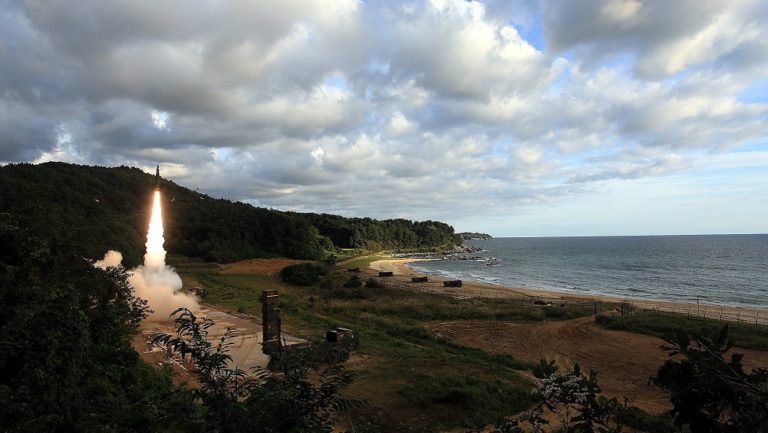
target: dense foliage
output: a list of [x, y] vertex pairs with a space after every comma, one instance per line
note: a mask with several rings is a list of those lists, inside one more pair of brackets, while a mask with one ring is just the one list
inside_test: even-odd
[[[162, 179], [166, 245], [167, 251], [216, 262], [229, 262], [247, 258], [280, 256], [317, 260], [336, 247], [398, 248], [435, 247], [455, 243], [452, 227], [435, 221], [415, 222], [404, 220], [377, 221], [367, 218], [348, 218], [332, 215], [300, 214], [253, 207], [247, 204], [212, 198]], [[48, 237], [75, 240], [81, 252], [88, 257], [99, 257], [110, 248], [121, 251], [128, 266], [140, 263], [155, 177], [135, 168], [122, 167], [114, 168], [81, 166], [62, 163], [39, 164], [13, 164], [0, 167], [0, 212], [7, 212], [21, 219], [40, 221]]]
[[298, 286], [310, 286], [315, 285], [319, 282], [320, 276], [325, 274], [324, 268], [318, 265], [310, 263], [302, 263], [286, 266], [280, 272], [280, 274], [282, 281]]
[[[311, 352], [299, 350], [291, 353], [291, 361], [283, 364], [281, 377], [273, 376], [262, 370], [256, 371], [254, 375], [249, 375], [241, 369], [230, 367], [232, 359], [229, 352], [234, 330], [228, 330], [215, 347], [208, 339], [208, 330], [214, 323], [208, 319], [200, 319], [187, 309], [180, 309], [175, 314], [176, 335], [160, 334], [153, 339], [158, 343], [170, 347], [172, 351], [183, 357], [189, 356], [198, 374], [201, 387], [193, 392], [205, 410], [203, 431], [227, 433], [275, 433], [280, 432], [331, 433], [336, 412], [359, 406], [361, 402], [346, 400], [340, 397], [340, 393], [352, 380], [352, 375], [339, 365], [322, 368], [315, 362]], [[319, 377], [311, 382], [307, 377], [311, 369]]]
[[763, 368], [745, 372], [742, 363], [743, 355], [736, 353], [727, 354], [734, 343], [728, 336], [727, 324], [718, 334], [693, 337], [682, 333], [674, 338], [667, 339], [670, 358], [659, 370], [657, 376], [652, 379], [652, 383], [670, 392], [673, 406], [672, 415], [677, 426], [698, 433], [739, 433], [768, 431], [768, 369]]
[[369, 218], [347, 218], [339, 216], [326, 214], [294, 214], [317, 228], [320, 234], [328, 238], [336, 247], [345, 248], [363, 248], [375, 251], [386, 249], [410, 249], [452, 246], [461, 244], [462, 240], [454, 234], [454, 229], [450, 225], [435, 221], [426, 221], [420, 222], [401, 219], [393, 219], [380, 221]]
[[4, 215], [0, 215], [0, 316], [0, 431], [32, 432], [129, 431], [185, 431], [197, 414], [197, 409], [185, 393], [173, 387], [167, 374], [163, 375], [143, 363], [131, 346], [131, 340], [145, 311], [144, 302], [133, 297], [122, 270], [112, 269], [105, 271], [95, 268], [67, 243], [43, 239], [35, 235], [44, 228], [24, 225]]

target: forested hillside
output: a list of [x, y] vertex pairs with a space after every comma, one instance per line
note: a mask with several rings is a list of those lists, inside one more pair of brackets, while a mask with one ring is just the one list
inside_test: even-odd
[[421, 222], [398, 219], [380, 221], [369, 218], [347, 218], [335, 215], [307, 213], [295, 215], [318, 229], [322, 236], [329, 238], [333, 245], [342, 248], [366, 248], [372, 250], [378, 250], [392, 248], [428, 248], [438, 246], [461, 244], [462, 240], [453, 234], [454, 229], [450, 225], [435, 221], [425, 221]]
[[[285, 256], [295, 258], [319, 259], [335, 247], [402, 248], [426, 248], [457, 243], [452, 226], [437, 222], [413, 222], [406, 220], [392, 220], [382, 221], [326, 215], [290, 213], [254, 207], [246, 204], [213, 198], [161, 179], [167, 251], [212, 261], [226, 262], [255, 257]], [[123, 252], [127, 266], [138, 264], [142, 256], [154, 177], [136, 168], [123, 167], [111, 168], [84, 166], [62, 163], [47, 163], [39, 165], [16, 164], [0, 167], [0, 211], [29, 222], [31, 226], [39, 227], [43, 236], [72, 240], [86, 257], [97, 258], [110, 248]]]

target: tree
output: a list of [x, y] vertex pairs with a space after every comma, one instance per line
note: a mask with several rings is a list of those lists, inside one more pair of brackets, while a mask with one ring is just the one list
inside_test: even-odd
[[[201, 387], [194, 393], [205, 412], [205, 431], [228, 433], [306, 432], [311, 433], [330, 432], [335, 415], [338, 411], [358, 406], [359, 403], [340, 398], [340, 392], [352, 382], [352, 375], [339, 365], [322, 368], [316, 362], [316, 354], [310, 349], [290, 352], [289, 361], [281, 363], [282, 371], [279, 377], [259, 368], [249, 375], [242, 370], [230, 367], [232, 359], [228, 352], [235, 332], [229, 329], [215, 346], [208, 340], [208, 330], [214, 323], [209, 319], [200, 319], [187, 309], [181, 308], [174, 313], [176, 330], [175, 335], [159, 334], [153, 337], [155, 343], [168, 347], [172, 352], [184, 357], [188, 356], [197, 371]], [[317, 381], [308, 380], [310, 370], [317, 374]]]
[[116, 431], [180, 431], [194, 424], [196, 410], [183, 391], [174, 388], [169, 377], [146, 366], [131, 347], [131, 340], [146, 309], [144, 302], [134, 297], [126, 281], [124, 269], [113, 268], [106, 271], [94, 267], [79, 255], [73, 245], [54, 239], [43, 239], [36, 235], [45, 229], [27, 227], [5, 216], [0, 216], [0, 286], [0, 431], [26, 432], [49, 431], [55, 432]]
[[742, 363], [743, 355], [736, 353], [728, 354], [734, 342], [728, 335], [728, 327], [726, 324], [716, 335], [692, 336], [680, 333], [677, 337], [665, 339], [670, 345], [661, 347], [669, 352], [670, 358], [660, 367], [656, 376], [651, 378], [651, 383], [671, 393], [672, 410], [675, 426], [688, 428], [693, 433], [705, 433], [768, 432], [768, 369], [762, 368], [745, 373]]

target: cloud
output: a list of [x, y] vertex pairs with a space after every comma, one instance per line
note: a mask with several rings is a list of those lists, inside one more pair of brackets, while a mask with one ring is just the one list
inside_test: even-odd
[[765, 3], [758, 0], [717, 1], [699, 2], [691, 0], [682, 0], [673, 2], [625, 0], [581, 0], [565, 2], [544, 0], [543, 16], [546, 39], [555, 51], [574, 50], [581, 51], [580, 56], [592, 63], [595, 58], [602, 60], [613, 57], [632, 56], [635, 72], [644, 78], [661, 77], [679, 73], [690, 67], [697, 67], [716, 64], [727, 69], [729, 63], [720, 61], [723, 57], [756, 44], [762, 44], [766, 37], [765, 20], [768, 8]]
[[433, 1], [415, 9], [401, 8], [390, 12], [394, 15], [392, 42], [395, 47], [391, 63], [392, 73], [399, 76], [412, 77], [423, 88], [447, 97], [485, 99], [494, 94], [507, 94], [511, 92], [525, 92], [537, 87], [546, 76], [548, 67], [546, 58], [519, 35], [516, 28], [486, 15], [484, 6], [480, 2]]
[[153, 2], [76, 0], [63, 4], [29, 0], [2, 3], [0, 17], [0, 162], [60, 160], [107, 165], [134, 165], [151, 169], [158, 161], [176, 182], [214, 195], [282, 209], [329, 212], [358, 216], [424, 218], [467, 222], [473, 215], [518, 214], [520, 209], [561, 203], [619, 182], [683, 175], [702, 160], [765, 144], [768, 128], [768, 96], [761, 85], [768, 62], [768, 6], [758, 0], [723, 2], [604, 0], [486, 2], [455, 0], [400, 2], [318, 1], [204, 2], [193, 5], [176, 0]]

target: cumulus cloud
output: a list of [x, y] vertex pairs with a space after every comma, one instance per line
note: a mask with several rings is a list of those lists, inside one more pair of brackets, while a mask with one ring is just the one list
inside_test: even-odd
[[689, 67], [716, 64], [721, 67], [728, 67], [728, 62], [719, 61], [726, 55], [764, 43], [766, 36], [765, 19], [768, 12], [768, 5], [759, 0], [716, 1], [700, 2], [689, 0], [670, 2], [663, 1], [611, 0], [580, 0], [564, 2], [545, 0], [543, 14], [545, 34], [552, 48], [558, 51], [573, 49], [580, 50], [587, 54], [586, 58], [602, 58], [628, 55], [634, 57], [635, 72], [644, 77], [660, 77], [681, 72]]
[[422, 87], [445, 97], [486, 99], [493, 94], [531, 91], [546, 77], [548, 62], [544, 55], [522, 38], [515, 27], [486, 15], [484, 6], [480, 2], [433, 1], [415, 9], [401, 7], [395, 12], [393, 41], [396, 48], [391, 61], [393, 73], [413, 76]]
[[163, 166], [164, 174], [180, 183], [215, 195], [281, 209], [334, 212], [358, 216], [424, 218], [458, 221], [493, 208], [498, 214], [595, 190], [612, 181], [654, 178], [687, 172], [698, 161], [763, 143], [768, 133], [768, 96], [761, 85], [768, 62], [768, 6], [761, 0], [695, 2], [691, 0], [670, 2], [633, 0], [505, 1], [422, 0], [413, 2], [306, 1], [204, 2], [193, 6], [178, 0], [156, 2], [76, 0], [65, 4], [29, 0], [4, 2], [0, 11], [0, 162], [61, 160], [109, 165]]

